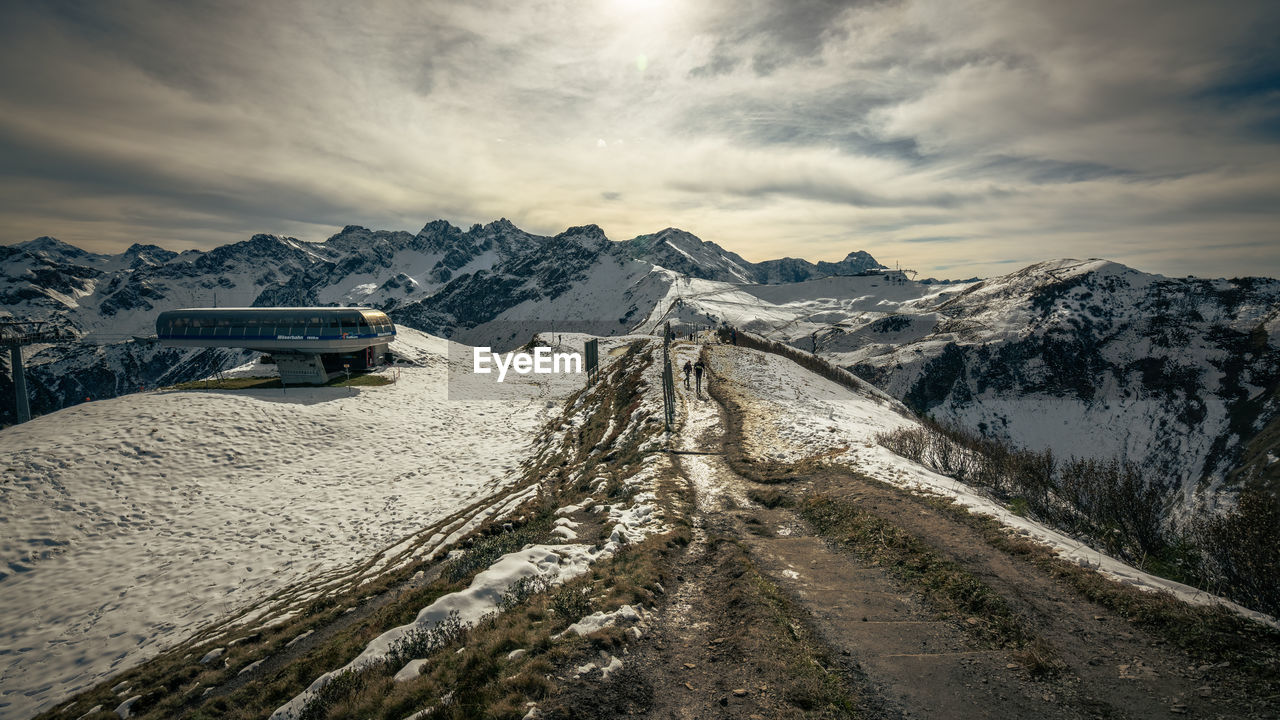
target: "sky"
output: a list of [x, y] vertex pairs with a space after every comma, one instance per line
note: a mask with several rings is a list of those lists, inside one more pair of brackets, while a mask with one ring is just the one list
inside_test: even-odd
[[347, 224], [412, 231], [439, 217], [463, 227], [505, 217], [527, 231], [548, 234], [593, 222], [618, 241], [674, 225], [756, 261], [785, 256], [834, 261], [857, 249], [934, 277], [990, 276], [1048, 257], [1103, 257], [1170, 276], [1280, 275], [1280, 2], [1155, 0], [915, 0], [859, 2], [816, 0], [678, 0], [262, 2], [5, 2], [0, 39], [0, 244], [49, 235], [97, 252], [118, 252], [137, 241], [175, 249], [208, 248], [267, 232], [319, 242]]

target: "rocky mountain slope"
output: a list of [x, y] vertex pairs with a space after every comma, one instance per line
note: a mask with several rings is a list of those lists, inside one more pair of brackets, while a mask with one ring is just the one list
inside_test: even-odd
[[[555, 236], [536, 236], [502, 220], [464, 230], [436, 220], [415, 234], [349, 226], [320, 244], [264, 234], [206, 252], [177, 253], [139, 244], [118, 255], [97, 255], [46, 237], [0, 249], [0, 303], [8, 316], [48, 321], [76, 342], [27, 348], [33, 411], [37, 414], [69, 404], [198, 377], [245, 359], [242, 353], [163, 349], [132, 336], [150, 336], [154, 317], [162, 309], [186, 306], [357, 304], [384, 308], [402, 325], [478, 344], [515, 345], [537, 330], [581, 331], [599, 335], [655, 331], [667, 320], [681, 326], [727, 322], [826, 356], [877, 384], [915, 410], [1062, 455], [1119, 457], [1140, 463], [1186, 494], [1219, 481], [1277, 480], [1280, 355], [1280, 281], [1262, 278], [1219, 280], [1164, 278], [1103, 261], [1051, 261], [978, 283], [934, 284], [895, 281], [864, 251], [835, 264], [786, 259], [752, 263], [716, 245], [674, 228], [614, 243], [595, 225], [571, 228]], [[9, 398], [12, 389], [7, 371], [0, 381], [0, 393]], [[0, 422], [11, 422], [11, 405], [0, 403]]]
[[851, 252], [845, 259], [835, 263], [821, 261], [815, 264], [798, 258], [785, 258], [752, 263], [712, 242], [704, 241], [689, 233], [673, 228], [668, 228], [658, 233], [639, 236], [621, 244], [624, 251], [632, 257], [663, 267], [688, 277], [732, 283], [774, 284], [798, 282], [825, 277], [857, 275], [885, 268], [865, 251]]
[[1280, 281], [1265, 278], [1209, 279], [1161, 277], [1106, 261], [1058, 260], [1036, 264], [1010, 274], [967, 285], [892, 284], [875, 277], [834, 278], [779, 287], [711, 286], [682, 298], [686, 318], [722, 318], [838, 362], [904, 401], [913, 410], [1036, 449], [1051, 448], [1061, 456], [1120, 458], [1145, 466], [1156, 480], [1190, 495], [1219, 481], [1276, 483], [1280, 474], [1276, 437], [1280, 434]]
[[[938, 320], [928, 333], [910, 341], [842, 354], [851, 368], [901, 398], [917, 412], [928, 413], [1010, 439], [1022, 446], [1053, 449], [1064, 455], [1128, 458], [1145, 466], [1160, 480], [1192, 492], [1204, 481], [1231, 477], [1243, 462], [1242, 451], [1280, 416], [1280, 280], [1258, 278], [1219, 280], [1158, 277], [1107, 261], [1061, 261], [1040, 263], [1007, 276], [979, 283], [933, 308]], [[1274, 461], [1232, 479], [1243, 480], [1277, 472]]]
[[[596, 225], [572, 228], [555, 236], [533, 236], [504, 219], [463, 230], [439, 219], [417, 233], [378, 231], [350, 225], [321, 244], [264, 234], [206, 252], [175, 253], [150, 245], [135, 245], [117, 256], [91, 253], [47, 237], [0, 248], [0, 317], [47, 322], [65, 341], [25, 349], [32, 409], [37, 414], [75, 403], [199, 377], [243, 361], [244, 353], [162, 349], [142, 338], [152, 335], [154, 318], [163, 309], [192, 306], [274, 306], [332, 304], [373, 306], [390, 312], [397, 322], [444, 335], [496, 344], [523, 342], [534, 330], [551, 328], [617, 335], [647, 319], [678, 275], [635, 257], [628, 244], [610, 242]], [[734, 257], [711, 244], [698, 255], [707, 267], [731, 265]], [[2, 403], [0, 425], [13, 421], [12, 406]], [[0, 392], [11, 397], [12, 384], [8, 372], [0, 382]], [[702, 242], [684, 232], [679, 234], [692, 246]]]

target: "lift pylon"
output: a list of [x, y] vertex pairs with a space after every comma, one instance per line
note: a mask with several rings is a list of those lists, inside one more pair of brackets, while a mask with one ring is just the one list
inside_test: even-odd
[[0, 322], [0, 343], [9, 348], [11, 364], [11, 371], [15, 394], [15, 407], [16, 423], [23, 423], [31, 419], [22, 360], [22, 347], [30, 344], [57, 341], [62, 338], [56, 329], [46, 329], [50, 324], [43, 321], [24, 321], [6, 320]]

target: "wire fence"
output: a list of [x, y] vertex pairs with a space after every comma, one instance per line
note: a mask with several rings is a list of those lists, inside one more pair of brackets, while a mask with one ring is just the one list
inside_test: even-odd
[[724, 343], [730, 343], [764, 352], [780, 355], [825, 378], [859, 393], [871, 395], [883, 401], [896, 404], [896, 400], [883, 391], [849, 371], [815, 354], [754, 334], [728, 327], [722, 327], [717, 330], [718, 339]]

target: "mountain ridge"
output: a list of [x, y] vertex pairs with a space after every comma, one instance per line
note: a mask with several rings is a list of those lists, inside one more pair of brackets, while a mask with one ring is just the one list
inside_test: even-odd
[[[33, 346], [26, 362], [34, 412], [207, 375], [243, 356], [160, 348], [131, 338], [148, 335], [159, 310], [184, 306], [368, 305], [385, 310], [401, 325], [475, 344], [512, 347], [549, 328], [602, 334], [655, 333], [668, 321], [680, 329], [727, 323], [818, 353], [873, 382], [918, 411], [992, 432], [1004, 432], [1021, 444], [1129, 456], [1162, 471], [1180, 463], [1177, 485], [1192, 489], [1202, 478], [1232, 475], [1242, 445], [1269, 434], [1280, 406], [1265, 389], [1275, 388], [1280, 282], [1265, 278], [1222, 280], [1162, 277], [1104, 260], [1059, 259], [1035, 263], [1003, 276], [959, 284], [915, 283], [889, 273], [866, 251], [853, 251], [836, 263], [785, 258], [752, 263], [719, 245], [675, 228], [613, 242], [597, 224], [572, 227], [554, 236], [530, 234], [502, 218], [464, 230], [440, 219], [428, 222], [416, 234], [348, 225], [321, 243], [262, 233], [212, 250], [175, 252], [139, 243], [114, 256], [92, 254], [48, 236], [0, 248], [0, 304], [9, 316], [46, 321], [80, 344]], [[1250, 477], [1275, 475], [1265, 443], [1249, 449]], [[1046, 406], [1077, 420], [1080, 427], [1065, 433], [1042, 421]], [[1088, 427], [1115, 429], [1112, 436], [1089, 435]], [[11, 397], [11, 380], [3, 374], [0, 393]], [[12, 409], [3, 402], [0, 422], [11, 421]]]

